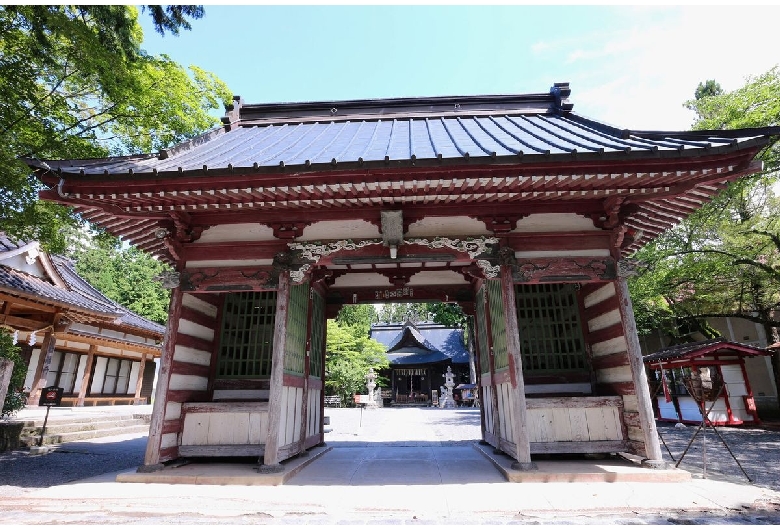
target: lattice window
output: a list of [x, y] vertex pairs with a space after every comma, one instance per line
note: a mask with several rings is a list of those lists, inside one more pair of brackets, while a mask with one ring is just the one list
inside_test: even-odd
[[494, 370], [497, 372], [508, 368], [509, 364], [508, 359], [505, 316], [501, 288], [501, 280], [489, 280], [485, 282], [487, 290], [488, 299], [488, 303], [490, 310], [491, 336], [493, 341], [494, 365]]
[[312, 310], [310, 369], [310, 374], [315, 377], [321, 377], [322, 371], [323, 352], [325, 347], [325, 307], [324, 298], [318, 293], [314, 291], [313, 296]]
[[217, 377], [230, 379], [247, 378], [269, 378], [271, 373], [277, 293], [273, 291], [263, 291], [261, 292], [244, 292], [227, 294], [224, 301], [219, 356], [217, 370]]
[[479, 355], [480, 373], [485, 374], [489, 373], [489, 354], [486, 320], [485, 290], [482, 288], [477, 292], [476, 299], [476, 331], [479, 348]]
[[304, 374], [305, 353], [307, 338], [308, 305], [309, 305], [310, 288], [308, 283], [292, 285], [290, 289], [290, 298], [287, 319], [287, 335], [285, 345], [284, 371], [291, 374], [300, 375]]
[[571, 284], [517, 284], [515, 292], [523, 371], [536, 373], [551, 372], [580, 372], [589, 370], [575, 286]]

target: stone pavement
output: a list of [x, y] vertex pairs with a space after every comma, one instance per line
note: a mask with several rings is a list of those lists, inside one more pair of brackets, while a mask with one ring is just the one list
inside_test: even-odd
[[[678, 482], [584, 482], [510, 483], [479, 449], [479, 412], [467, 409], [383, 409], [362, 412], [357, 409], [328, 409], [332, 431], [326, 434], [327, 450], [282, 486], [262, 486], [117, 483], [117, 471], [51, 487], [0, 488], [0, 524], [340, 524], [497, 524], [520, 523], [555, 524], [673, 524], [690, 523], [749, 524], [780, 523], [780, 492], [733, 481], [694, 478]], [[257, 476], [252, 463], [237, 463], [223, 465], [241, 466]], [[27, 459], [51, 457], [56, 453]], [[119, 475], [134, 472], [126, 468]], [[539, 461], [543, 465], [560, 463]]]

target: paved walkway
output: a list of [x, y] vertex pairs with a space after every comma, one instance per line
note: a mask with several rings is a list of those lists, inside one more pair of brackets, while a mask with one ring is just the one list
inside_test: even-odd
[[[283, 486], [222, 486], [117, 483], [117, 471], [51, 487], [0, 487], [0, 524], [250, 524], [490, 524], [527, 523], [676, 524], [685, 523], [758, 524], [767, 523], [780, 524], [780, 492], [743, 483], [697, 478], [681, 482], [509, 483], [479, 451], [479, 414], [469, 409], [388, 409], [362, 412], [357, 409], [328, 409], [332, 431], [326, 434], [327, 451]], [[780, 455], [768, 453], [764, 460], [768, 467]], [[52, 454], [25, 458], [30, 462], [58, 455]], [[137, 440], [135, 451], [143, 454]], [[252, 464], [232, 464], [251, 468]]]

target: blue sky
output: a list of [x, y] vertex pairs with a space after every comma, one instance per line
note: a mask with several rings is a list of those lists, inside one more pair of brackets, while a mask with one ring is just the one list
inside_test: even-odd
[[682, 107], [701, 80], [716, 79], [727, 91], [740, 87], [748, 76], [756, 76], [780, 63], [780, 48], [776, 40], [780, 6], [724, 7], [558, 6], [506, 5], [495, 6], [437, 5], [428, 6], [314, 5], [302, 6], [245, 5], [227, 6], [205, 5], [205, 18], [192, 22], [193, 30], [161, 37], [152, 30], [148, 14], [139, 15], [145, 33], [144, 48], [151, 54], [165, 53], [183, 65], [193, 64], [216, 74], [249, 103], [338, 100], [364, 98], [547, 92], [554, 82], [570, 81], [575, 112], [626, 128], [679, 130], [690, 128], [694, 115]]

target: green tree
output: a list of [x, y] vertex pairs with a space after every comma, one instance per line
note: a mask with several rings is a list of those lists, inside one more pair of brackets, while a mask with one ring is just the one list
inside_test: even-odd
[[378, 313], [378, 317], [381, 322], [403, 323], [408, 320], [414, 323], [428, 321], [432, 321], [438, 324], [454, 327], [463, 327], [467, 318], [458, 304], [452, 303], [432, 302], [434, 303], [386, 303]]
[[11, 416], [24, 407], [25, 403], [25, 398], [22, 391], [26, 375], [26, 367], [20, 354], [20, 348], [14, 343], [12, 334], [6, 329], [0, 327], [0, 359], [8, 359], [14, 363], [5, 399], [0, 416]]
[[169, 266], [157, 260], [135, 247], [121, 248], [116, 238], [104, 237], [96, 239], [95, 246], [86, 246], [71, 253], [78, 273], [93, 286], [109, 298], [130, 310], [152, 321], [163, 325], [167, 322], [170, 293], [152, 278], [163, 272], [170, 270]]
[[[38, 240], [47, 250], [62, 251], [78, 220], [69, 209], [36, 200], [41, 184], [31, 174], [22, 158], [55, 159], [89, 158], [152, 151], [195, 136], [219, 123], [213, 112], [229, 101], [231, 95], [226, 85], [215, 76], [196, 67], [184, 68], [165, 56], [149, 56], [141, 47], [143, 36], [136, 6], [107, 5], [79, 6], [55, 5], [0, 5], [0, 176], [0, 224], [6, 232], [23, 240]], [[204, 12], [197, 6], [148, 6], [158, 31], [177, 33], [179, 28], [189, 29], [187, 17], [200, 18]]]
[[371, 325], [377, 322], [379, 317], [374, 305], [370, 304], [355, 304], [353, 305], [344, 305], [340, 310], [335, 320], [339, 325], [355, 327], [359, 333], [368, 337]]
[[[780, 184], [777, 143], [773, 143], [759, 155], [764, 162], [765, 172], [732, 184], [713, 201], [636, 253], [634, 257], [646, 265], [637, 276], [629, 281], [639, 329], [645, 332], [660, 328], [680, 341], [686, 341], [689, 331], [698, 331], [708, 338], [717, 334], [707, 322], [708, 317], [740, 317], [762, 325], [770, 341], [778, 340], [780, 300], [780, 201], [774, 192]], [[696, 99], [686, 102], [686, 106], [698, 114], [694, 129], [709, 130], [780, 125], [780, 71], [776, 67], [758, 77], [748, 79], [744, 86], [732, 92], [724, 92], [712, 79], [696, 89]], [[773, 361], [776, 380], [780, 381], [780, 358], [775, 354]]]
[[[388, 360], [384, 352], [384, 345], [368, 337], [367, 333], [363, 333], [361, 325], [352, 326], [340, 324], [337, 320], [329, 320], [327, 325], [326, 354], [326, 374], [325, 387], [328, 394], [341, 396], [343, 403], [352, 403], [352, 395], [362, 393], [365, 388], [365, 377], [371, 367], [376, 372], [389, 366]], [[379, 380], [378, 385], [386, 384]]]

